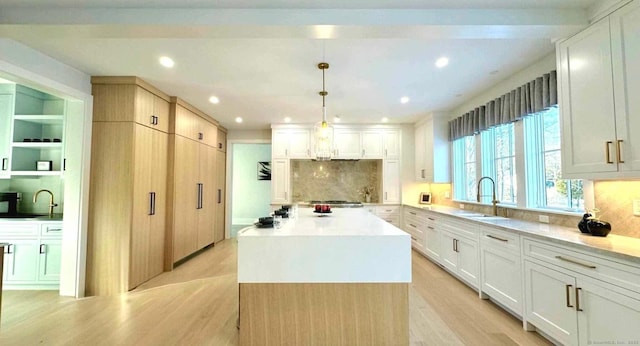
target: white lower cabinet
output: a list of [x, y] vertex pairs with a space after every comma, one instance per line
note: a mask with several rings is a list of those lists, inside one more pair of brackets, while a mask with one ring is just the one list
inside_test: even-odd
[[441, 262], [445, 267], [475, 288], [478, 288], [479, 279], [478, 252], [478, 245], [477, 241], [470, 240], [448, 231], [443, 231], [441, 234]]
[[287, 204], [291, 202], [290, 185], [290, 159], [277, 159], [273, 158], [272, 161], [271, 204]]
[[3, 289], [57, 289], [59, 285], [62, 249], [62, 222], [49, 222], [45, 223], [28, 221], [18, 222], [1, 222], [0, 242], [10, 244], [4, 248]]
[[390, 223], [399, 228], [401, 228], [400, 215], [400, 206], [377, 206], [375, 209], [375, 214], [382, 219]]
[[[640, 340], [640, 292], [636, 289], [631, 289], [610, 283], [631, 280], [636, 283], [640, 278], [640, 271], [636, 268], [599, 258], [592, 260], [585, 260], [583, 254], [560, 248], [555, 253], [551, 246], [544, 244], [538, 248], [552, 255], [551, 259], [558, 259], [560, 263], [546, 263], [537, 256], [532, 245], [524, 251], [533, 255], [525, 257], [524, 266], [525, 292], [525, 317], [528, 322], [563, 345], [614, 344], [638, 344]], [[617, 275], [622, 281], [615, 280]]]

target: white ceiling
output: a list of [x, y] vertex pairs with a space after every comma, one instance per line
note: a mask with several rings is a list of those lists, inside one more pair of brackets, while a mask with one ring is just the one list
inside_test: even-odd
[[[378, 123], [383, 116], [395, 123], [413, 122], [425, 114], [452, 109], [487, 88], [553, 51], [553, 40], [570, 35], [588, 24], [587, 9], [597, 0], [401, 0], [311, 1], [277, 0], [207, 1], [151, 0], [135, 2], [136, 9], [130, 9], [131, 0], [0, 0], [0, 37], [12, 38], [91, 75], [137, 75], [171, 95], [176, 95], [211, 115], [228, 128], [247, 129], [268, 128], [269, 124], [283, 122], [284, 117], [291, 117], [294, 122], [315, 122], [321, 119], [322, 72], [315, 66], [322, 60], [331, 64], [326, 73], [328, 116], [338, 115], [347, 123]], [[172, 57], [177, 65], [172, 69], [162, 68], [157, 61], [162, 54]], [[433, 64], [440, 55], [450, 57], [450, 66], [438, 70]], [[210, 95], [219, 96], [220, 104], [214, 105], [207, 101]], [[408, 104], [399, 104], [402, 95], [412, 98]], [[237, 116], [245, 118], [241, 125], [232, 121]]]

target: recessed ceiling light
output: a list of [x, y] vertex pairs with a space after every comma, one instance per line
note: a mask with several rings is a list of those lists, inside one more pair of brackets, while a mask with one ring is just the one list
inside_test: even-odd
[[380, 120], [384, 123], [385, 123], [389, 121], [390, 120], [386, 117], [384, 117]]
[[337, 123], [338, 123], [342, 120], [341, 119], [340, 117], [336, 115], [334, 118], [334, 122]]
[[442, 68], [448, 65], [449, 61], [450, 60], [446, 57], [442, 57], [438, 59], [437, 59], [435, 63], [436, 67], [441, 68]]
[[285, 123], [290, 123], [292, 119], [289, 117], [285, 117], [284, 120]]
[[406, 96], [402, 97], [401, 96], [400, 102], [403, 104], [405, 104], [409, 102], [410, 100], [410, 98]]
[[219, 98], [215, 96], [211, 96], [209, 99], [209, 102], [213, 104], [218, 104], [220, 102]]
[[161, 65], [168, 68], [172, 68], [175, 64], [173, 60], [170, 58], [165, 56], [161, 56], [163, 57], [160, 57], [159, 61]]
[[244, 120], [240, 117], [236, 117], [235, 120], [236, 123], [242, 123], [243, 121]]

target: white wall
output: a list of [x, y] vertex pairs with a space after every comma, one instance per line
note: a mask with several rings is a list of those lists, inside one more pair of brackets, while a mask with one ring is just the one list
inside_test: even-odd
[[488, 102], [543, 75], [544, 74], [556, 69], [556, 58], [555, 52], [548, 55], [522, 70], [510, 76], [506, 79], [494, 85], [489, 87], [482, 93], [466, 101], [461, 105], [450, 112], [450, 119], [456, 118], [474, 109], [479, 106], [484, 105]]
[[271, 195], [271, 180], [261, 181], [257, 179], [257, 163], [260, 161], [271, 161], [271, 144], [240, 144], [233, 144], [232, 191], [233, 196], [232, 201], [232, 225], [245, 225], [250, 224], [260, 217], [267, 216], [271, 211], [270, 207]]

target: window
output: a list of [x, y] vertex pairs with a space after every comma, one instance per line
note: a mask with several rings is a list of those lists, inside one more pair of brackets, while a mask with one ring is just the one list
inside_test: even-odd
[[[482, 154], [482, 175], [491, 177], [495, 181], [496, 197], [499, 202], [505, 204], [517, 204], [516, 171], [515, 142], [514, 139], [514, 127], [513, 123], [509, 123], [481, 132]], [[480, 200], [484, 203], [491, 203], [491, 191], [489, 188], [489, 182], [486, 188], [483, 181], [483, 196]]]
[[456, 199], [461, 200], [475, 200], [476, 192], [476, 184], [477, 180], [476, 169], [476, 153], [475, 136], [467, 136], [456, 140], [453, 143], [454, 171], [454, 194]]
[[527, 173], [527, 206], [541, 208], [550, 208], [576, 210], [584, 206], [584, 201], [582, 180], [570, 180], [562, 179], [561, 170], [561, 139], [559, 119], [559, 113], [556, 106], [546, 111], [538, 113], [524, 119], [525, 143], [525, 162]]

